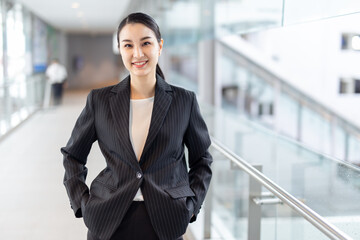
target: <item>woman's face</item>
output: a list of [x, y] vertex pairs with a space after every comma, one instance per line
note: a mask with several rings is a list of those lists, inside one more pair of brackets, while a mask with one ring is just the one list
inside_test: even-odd
[[162, 50], [163, 40], [159, 43], [156, 38], [155, 33], [149, 28], [142, 24], [138, 23], [125, 25], [119, 34], [119, 50], [122, 57], [123, 62], [125, 66], [130, 72], [132, 76], [142, 77], [155, 76], [157, 63]]

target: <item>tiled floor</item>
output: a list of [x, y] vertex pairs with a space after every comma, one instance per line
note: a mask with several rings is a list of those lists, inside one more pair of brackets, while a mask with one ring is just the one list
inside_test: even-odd
[[[66, 94], [63, 106], [40, 111], [10, 134], [4, 141], [0, 142], [0, 239], [9, 240], [33, 240], [79, 240], [86, 239], [86, 229], [81, 219], [76, 219], [70, 207], [66, 192], [62, 182], [64, 171], [62, 164], [62, 156], [59, 148], [65, 145], [70, 135], [73, 126], [85, 103], [87, 92], [71, 92]], [[99, 169], [105, 165], [95, 144], [89, 159], [89, 174], [88, 181], [94, 178]]]

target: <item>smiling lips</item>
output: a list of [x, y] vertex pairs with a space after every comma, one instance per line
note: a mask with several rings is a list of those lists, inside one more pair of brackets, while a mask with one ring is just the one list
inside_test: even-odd
[[144, 67], [147, 63], [149, 61], [142, 61], [140, 62], [134, 62], [131, 64], [137, 68], [141, 68]]

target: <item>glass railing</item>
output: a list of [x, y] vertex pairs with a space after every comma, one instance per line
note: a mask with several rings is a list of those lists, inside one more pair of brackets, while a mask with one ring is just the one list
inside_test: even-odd
[[0, 86], [0, 139], [6, 134], [21, 123], [42, 106], [44, 101], [45, 89], [45, 78], [43, 74], [33, 75], [34, 76], [24, 77], [26, 76], [19, 77], [8, 83], [6, 83]]
[[[233, 45], [222, 43], [217, 46], [218, 52], [217, 59], [220, 64], [222, 88], [229, 82], [229, 86], [235, 88], [238, 94], [235, 100], [239, 103], [235, 109], [223, 99], [222, 109], [203, 104], [201, 108], [212, 136], [237, 155], [253, 166], [260, 166], [264, 175], [317, 214], [326, 222], [348, 235], [345, 239], [360, 239], [357, 227], [360, 222], [360, 207], [357, 203], [360, 199], [360, 170], [356, 165], [359, 159], [359, 133], [358, 128], [329, 109], [279, 78], [280, 74], [236, 50], [240, 45], [230, 41]], [[249, 217], [249, 195], [251, 191], [249, 187], [251, 177], [242, 170], [230, 170], [230, 160], [213, 149], [214, 160], [212, 189], [209, 194], [212, 207], [205, 207], [204, 212], [210, 212], [211, 218], [201, 218], [191, 226], [196, 239], [207, 239], [211, 235], [211, 239], [257, 239], [248, 237]], [[285, 203], [279, 204], [278, 198], [265, 194], [258, 202], [261, 206], [261, 239], [336, 239], [321, 231], [316, 224]], [[169, 72], [169, 80], [173, 83], [196, 91], [196, 84], [186, 71], [174, 67]], [[270, 112], [276, 111], [276, 120], [273, 114], [252, 115], [255, 106], [256, 114], [259, 109]], [[262, 189], [254, 196], [260, 198], [266, 187], [260, 184]], [[211, 222], [211, 227], [205, 224]], [[328, 157], [331, 153], [335, 157]]]
[[360, 129], [353, 123], [342, 117], [327, 106], [306, 94], [288, 83], [283, 71], [251, 51], [249, 45], [238, 36], [232, 36], [219, 41], [218, 48], [221, 53], [220, 60], [220, 66], [222, 74], [221, 82], [223, 93], [222, 107], [241, 114], [248, 115], [251, 119], [269, 127], [284, 135], [303, 143], [315, 150], [320, 152], [353, 163], [351, 164], [360, 165]]
[[213, 139], [211, 150], [214, 159], [213, 168], [213, 178], [200, 221], [189, 227], [196, 239], [252, 239], [276, 240], [283, 239], [302, 240], [321, 239], [359, 239], [360, 207], [357, 203], [360, 201], [360, 169], [348, 163], [316, 153], [302, 145], [276, 134], [261, 126], [242, 117], [229, 112], [202, 104], [201, 109]]

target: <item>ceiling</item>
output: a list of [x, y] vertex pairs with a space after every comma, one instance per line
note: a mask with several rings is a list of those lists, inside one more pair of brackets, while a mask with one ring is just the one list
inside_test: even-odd
[[47, 23], [58, 29], [68, 33], [89, 33], [93, 34], [106, 33], [111, 33], [115, 31], [121, 19], [123, 18], [130, 2], [130, 0], [57, 0], [16, 0], [25, 6], [32, 12]]

